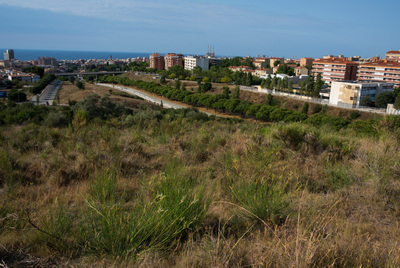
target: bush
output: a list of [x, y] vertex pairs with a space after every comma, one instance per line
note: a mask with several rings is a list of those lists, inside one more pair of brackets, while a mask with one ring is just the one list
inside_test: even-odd
[[80, 81], [76, 82], [76, 85], [79, 89], [84, 90], [85, 88], [84, 84]]
[[316, 104], [312, 106], [312, 114], [314, 114], [318, 113], [322, 111], [323, 106], [319, 104]]
[[361, 114], [357, 111], [353, 111], [350, 113], [350, 117], [353, 121], [354, 120], [361, 116]]
[[47, 126], [52, 127], [61, 127], [68, 126], [69, 122], [68, 118], [67, 117], [62, 111], [58, 110], [59, 111], [54, 111], [49, 113], [46, 118], [44, 122]]

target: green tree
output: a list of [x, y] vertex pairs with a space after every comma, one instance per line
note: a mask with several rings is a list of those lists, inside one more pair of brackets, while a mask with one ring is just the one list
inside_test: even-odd
[[293, 83], [291, 79], [289, 82], [288, 88], [288, 92], [292, 93], [293, 91]]
[[319, 72], [316, 78], [316, 80], [314, 84], [313, 97], [319, 97], [321, 89], [324, 83], [322, 80], [321, 76], [321, 72], [320, 74]]
[[253, 83], [253, 77], [251, 73], [249, 73], [251, 72], [247, 73], [245, 80], [245, 85], [247, 86], [251, 86]]
[[234, 90], [232, 97], [234, 99], [240, 99], [240, 87], [241, 86], [237, 85]]
[[368, 95], [367, 95], [362, 98], [360, 103], [362, 106], [373, 107], [374, 105], [373, 101], [372, 101], [370, 96]]
[[163, 84], [167, 83], [166, 82], [166, 76], [163, 74], [160, 79], [160, 83]]
[[22, 102], [26, 101], [27, 97], [25, 93], [16, 89], [12, 89], [8, 92], [7, 96], [8, 100], [18, 102]]
[[307, 102], [305, 102], [303, 108], [302, 109], [302, 113], [307, 115], [308, 113], [309, 107], [309, 103]]
[[77, 80], [76, 85], [79, 89], [84, 90], [85, 88], [84, 84], [80, 81], [78, 81]]
[[386, 108], [388, 103], [394, 103], [395, 99], [395, 97], [392, 92], [388, 91], [384, 92], [382, 92], [376, 95], [375, 102], [375, 106], [378, 107], [382, 107]]
[[280, 60], [276, 60], [274, 63], [274, 65], [275, 67], [279, 65], [280, 64]]
[[396, 109], [400, 109], [400, 94], [398, 94], [395, 100], [393, 107]]
[[271, 76], [270, 73], [265, 81], [265, 88], [270, 89], [271, 87]]
[[229, 92], [229, 87], [225, 86], [223, 88], [223, 95], [225, 99], [229, 99], [229, 95], [230, 91]]
[[179, 90], [181, 86], [181, 83], [179, 79], [176, 79], [175, 82], [175, 88]]
[[186, 91], [186, 84], [187, 83], [183, 82], [181, 88], [182, 91]]
[[307, 79], [306, 86], [306, 94], [309, 96], [311, 96], [313, 92], [314, 88], [314, 75], [312, 74], [310, 74]]
[[202, 84], [201, 87], [201, 92], [204, 93], [205, 93], [211, 90], [212, 88], [212, 87], [211, 83], [207, 82], [206, 82]]

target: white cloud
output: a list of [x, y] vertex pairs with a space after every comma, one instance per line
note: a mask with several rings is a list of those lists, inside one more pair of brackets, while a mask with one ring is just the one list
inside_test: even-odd
[[69, 14], [86, 17], [90, 17], [132, 23], [144, 24], [148, 26], [166, 28], [170, 27], [177, 31], [181, 30], [179, 28], [186, 30], [191, 29], [205, 31], [218, 31], [219, 28], [231, 28], [234, 33], [238, 29], [251, 26], [255, 28], [274, 26], [278, 28], [288, 26], [289, 23], [296, 19], [277, 15], [273, 16], [263, 14], [262, 11], [254, 11], [246, 10], [237, 6], [202, 2], [191, 0], [98, 0], [14, 0], [0, 0], [0, 4], [25, 8], [41, 9], [62, 14]]

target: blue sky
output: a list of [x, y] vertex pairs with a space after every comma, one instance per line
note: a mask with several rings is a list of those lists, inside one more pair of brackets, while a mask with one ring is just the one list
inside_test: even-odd
[[351, 56], [358, 55], [362, 57], [382, 56], [390, 49], [400, 50], [399, 20], [400, 1], [396, 0], [337, 0], [333, 1], [317, 0], [294, 1], [290, 0], [277, 1], [261, 0], [246, 1], [240, 0], [216, 0], [212, 1], [186, 0], [0, 0], [0, 47], [19, 49], [38, 49], [141, 52], [178, 52], [186, 54], [205, 54], [208, 44], [214, 45], [216, 54], [231, 56], [259, 55], [293, 57], [321, 57], [328, 54]]

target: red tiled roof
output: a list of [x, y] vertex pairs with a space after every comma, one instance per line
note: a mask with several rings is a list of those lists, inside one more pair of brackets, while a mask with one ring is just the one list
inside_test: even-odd
[[377, 61], [361, 64], [359, 65], [362, 66], [367, 66], [376, 67], [380, 66], [391, 67], [400, 68], [400, 62], [394, 61], [383, 60], [379, 60]]
[[391, 50], [385, 53], [388, 54], [400, 54], [400, 49], [399, 51]]
[[340, 64], [344, 65], [347, 64], [358, 65], [358, 63], [353, 62], [345, 60], [346, 59], [340, 58], [332, 57], [334, 58], [330, 58], [324, 59], [323, 58], [317, 59], [313, 62], [316, 63], [325, 63]]

